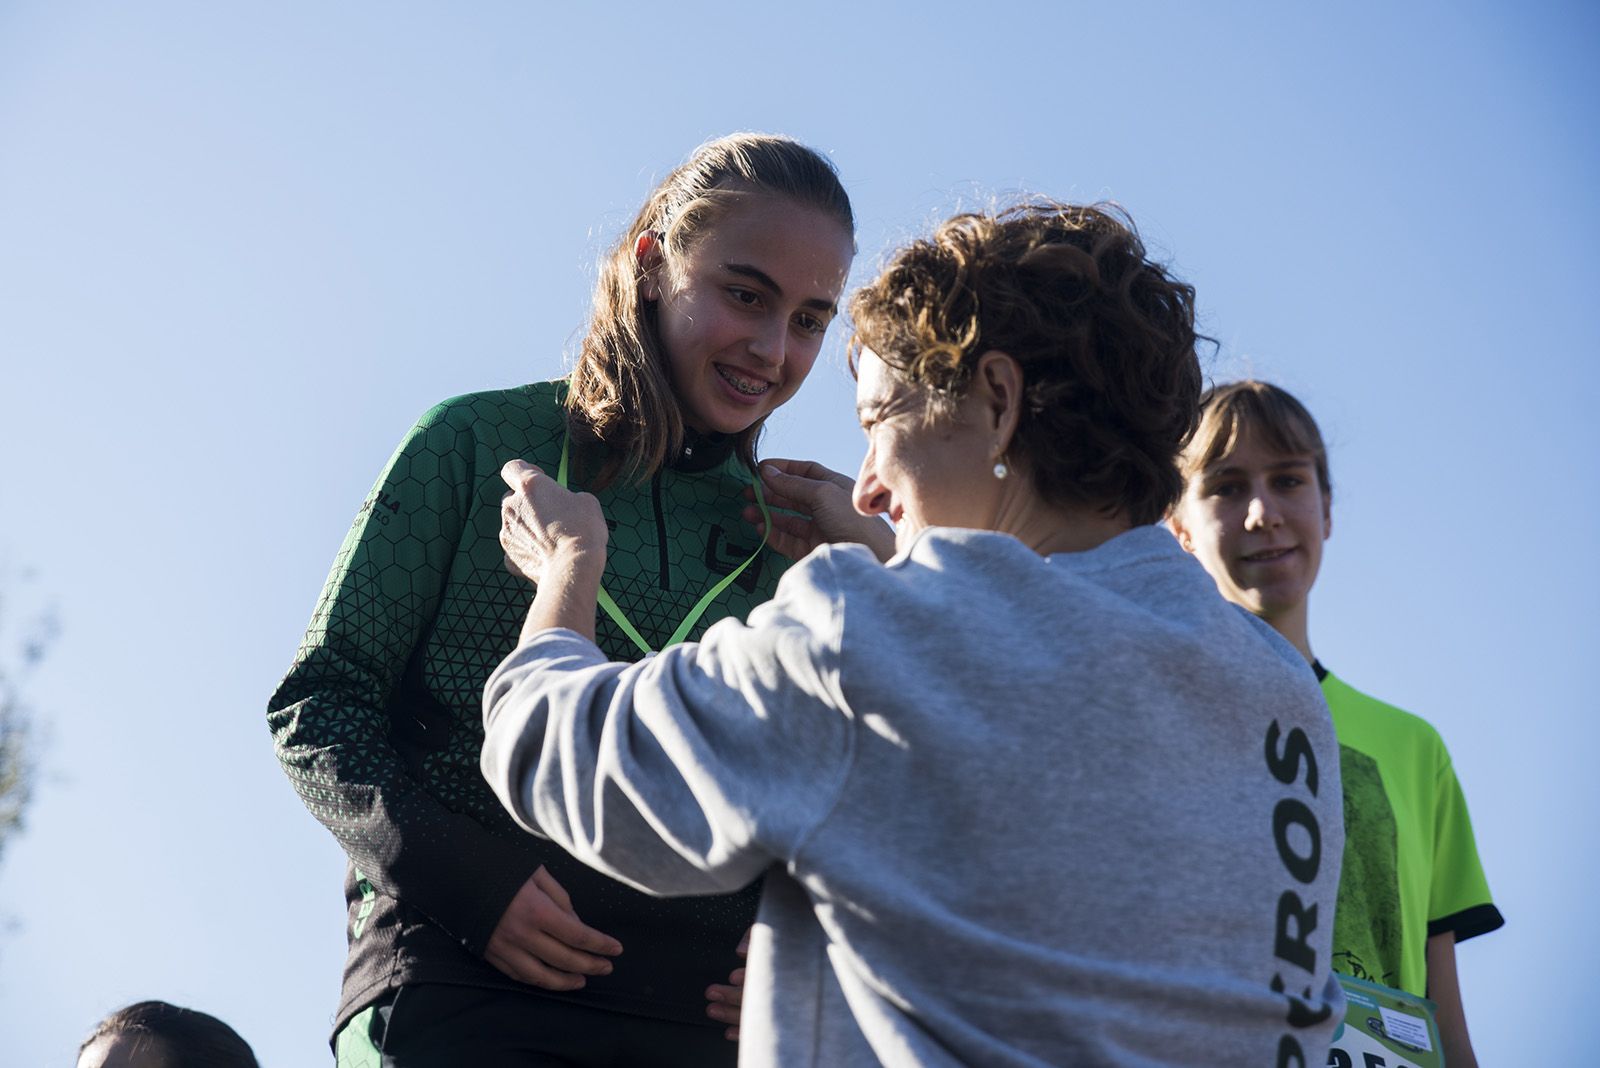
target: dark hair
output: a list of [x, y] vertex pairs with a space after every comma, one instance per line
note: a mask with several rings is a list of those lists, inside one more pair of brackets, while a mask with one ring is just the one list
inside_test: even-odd
[[[660, 468], [683, 444], [684, 429], [651, 309], [641, 295], [642, 272], [634, 251], [639, 237], [650, 230], [659, 233], [665, 264], [668, 268], [727, 207], [752, 192], [778, 195], [834, 216], [853, 238], [854, 219], [850, 201], [831, 163], [815, 151], [787, 137], [740, 132], [705, 143], [654, 189], [600, 267], [591, 320], [573, 370], [567, 405], [576, 441], [604, 442], [610, 457], [596, 484], [603, 485], [622, 472], [641, 480]], [[735, 452], [753, 469], [760, 421], [734, 437]]]
[[1190, 479], [1234, 449], [1242, 433], [1259, 434], [1266, 447], [1280, 454], [1310, 454], [1323, 493], [1331, 496], [1332, 486], [1326, 446], [1317, 423], [1305, 406], [1284, 388], [1263, 381], [1249, 379], [1212, 386], [1201, 398], [1199, 425], [1181, 460], [1185, 477]]
[[163, 1068], [259, 1068], [259, 1064], [250, 1046], [227, 1024], [209, 1014], [156, 1000], [131, 1004], [108, 1015], [80, 1045], [79, 1055], [99, 1038], [127, 1036], [141, 1041], [141, 1048], [160, 1056]]
[[1115, 205], [1081, 206], [1040, 199], [1013, 205], [993, 214], [961, 213], [897, 254], [877, 280], [857, 293], [849, 305], [854, 327], [851, 360], [868, 347], [902, 378], [926, 388], [934, 406], [948, 406], [965, 393], [978, 358], [994, 349], [1016, 359], [1024, 374], [1023, 410], [1008, 453], [1047, 500], [1123, 511], [1135, 525], [1157, 522], [1183, 491], [1176, 457], [1194, 429], [1202, 378], [1195, 352], [1194, 290], [1148, 259], [1129, 216]]

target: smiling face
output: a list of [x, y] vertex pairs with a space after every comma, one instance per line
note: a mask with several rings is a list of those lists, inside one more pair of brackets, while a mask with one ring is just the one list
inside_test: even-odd
[[1308, 597], [1319, 571], [1323, 542], [1331, 533], [1330, 497], [1319, 481], [1314, 456], [1303, 453], [1282, 453], [1263, 445], [1258, 434], [1242, 431], [1233, 448], [1191, 478], [1170, 524], [1183, 547], [1197, 556], [1226, 598], [1284, 631], [1296, 627], [1303, 632]]
[[995, 431], [982, 420], [978, 402], [970, 396], [961, 399], [953, 415], [928, 414], [924, 392], [901, 379], [871, 349], [863, 349], [858, 362], [857, 411], [869, 444], [855, 485], [855, 506], [863, 515], [884, 515], [895, 524], [897, 545], [902, 551], [918, 531], [931, 525], [992, 530], [1004, 484], [993, 476]]
[[811, 369], [836, 308], [853, 255], [853, 236], [831, 214], [770, 194], [749, 194], [726, 208], [682, 253], [652, 266], [641, 284], [646, 300], [656, 301], [656, 324], [672, 384], [686, 424], [697, 431], [736, 434], [750, 427], [792, 397]]

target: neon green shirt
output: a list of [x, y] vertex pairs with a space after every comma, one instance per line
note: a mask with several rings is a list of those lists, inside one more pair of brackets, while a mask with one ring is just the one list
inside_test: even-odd
[[1458, 942], [1497, 929], [1505, 922], [1492, 901], [1478, 856], [1465, 799], [1442, 739], [1427, 721], [1361, 693], [1315, 664], [1340, 743], [1346, 841], [1334, 929], [1334, 970], [1422, 996], [1426, 995], [1426, 940], [1450, 930]]

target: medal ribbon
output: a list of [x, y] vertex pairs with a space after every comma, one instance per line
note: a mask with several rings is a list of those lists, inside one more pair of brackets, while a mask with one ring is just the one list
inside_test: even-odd
[[[771, 517], [763, 495], [759, 474], [752, 473], [752, 485], [756, 502], [762, 515], [764, 532], [761, 542], [751, 556], [707, 591], [687, 614], [669, 638], [667, 645], [676, 644], [684, 640], [712, 602], [754, 561], [767, 541], [767, 533], [771, 528]], [[656, 651], [652, 648], [602, 585], [598, 592], [598, 604], [644, 654], [648, 655]], [[557, 477], [558, 485], [568, 488], [570, 429], [564, 437]]]

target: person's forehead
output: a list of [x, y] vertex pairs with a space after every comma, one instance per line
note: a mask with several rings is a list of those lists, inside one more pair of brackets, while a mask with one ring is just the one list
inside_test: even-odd
[[1206, 474], [1217, 474], [1235, 471], [1280, 470], [1315, 466], [1315, 456], [1309, 452], [1287, 451], [1276, 448], [1256, 435], [1246, 434], [1240, 435], [1231, 448], [1215, 457], [1205, 468]]
[[695, 244], [701, 253], [719, 262], [750, 263], [770, 275], [782, 274], [792, 283], [833, 289], [841, 285], [854, 256], [853, 238], [839, 221], [817, 208], [780, 196], [755, 194], [732, 205], [707, 228]]
[[160, 1063], [159, 1057], [146, 1050], [143, 1057], [135, 1057], [139, 1052], [139, 1045], [134, 1036], [125, 1035], [102, 1035], [90, 1043], [81, 1053], [76, 1068], [138, 1068], [142, 1065], [152, 1068]]
[[1284, 449], [1283, 444], [1257, 428], [1240, 425], [1234, 435], [1234, 439], [1205, 465], [1206, 472], [1218, 472], [1227, 468], [1290, 467], [1314, 464], [1318, 459], [1305, 449]]
[[857, 409], [873, 406], [881, 403], [893, 394], [897, 382], [884, 361], [869, 348], [863, 347], [860, 352], [857, 361]]

